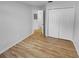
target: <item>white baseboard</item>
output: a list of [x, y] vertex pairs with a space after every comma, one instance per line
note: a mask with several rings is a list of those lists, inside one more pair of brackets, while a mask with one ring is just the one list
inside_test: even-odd
[[79, 56], [79, 48], [75, 41], [74, 40], [72, 41], [74, 45], [78, 56]]
[[23, 37], [23, 38], [18, 40], [18, 41], [10, 43], [9, 45], [0, 51], [0, 55], [1, 54], [9, 49], [17, 44], [22, 41], [26, 38], [30, 36], [31, 34], [32, 36], [32, 33], [27, 36]]

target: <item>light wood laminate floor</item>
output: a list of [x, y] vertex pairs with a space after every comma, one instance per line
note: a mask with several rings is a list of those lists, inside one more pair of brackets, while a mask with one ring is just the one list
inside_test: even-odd
[[38, 58], [43, 57], [44, 59], [44, 57], [48, 58], [48, 57], [52, 58], [50, 57], [58, 57], [56, 58], [60, 57], [58, 58], [62, 57], [66, 58], [64, 57], [78, 57], [78, 56], [74, 47], [73, 43], [70, 41], [65, 40], [61, 39], [57, 39], [49, 37], [44, 38], [46, 37], [42, 37], [44, 36], [40, 33], [37, 32], [35, 33], [29, 37], [25, 39], [21, 42], [17, 44], [5, 52], [0, 55], [0, 57], [5, 58], [20, 58], [27, 57], [25, 58], [30, 57], [31, 59], [31, 57], [35, 58], [36, 57], [40, 57]]

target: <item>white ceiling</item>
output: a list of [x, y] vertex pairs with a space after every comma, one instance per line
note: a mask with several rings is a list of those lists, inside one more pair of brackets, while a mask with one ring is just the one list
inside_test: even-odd
[[45, 5], [49, 2], [47, 1], [23, 1], [23, 2], [33, 6], [40, 6]]

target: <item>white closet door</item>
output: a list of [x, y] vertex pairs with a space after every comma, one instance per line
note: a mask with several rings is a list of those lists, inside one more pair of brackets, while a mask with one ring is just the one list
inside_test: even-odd
[[49, 10], [49, 20], [48, 18], [49, 22], [48, 35], [49, 36], [57, 38], [59, 38], [71, 40], [74, 38], [72, 38], [73, 36], [73, 32], [74, 18], [74, 8], [67, 8], [63, 9], [64, 8], [60, 9]]
[[58, 20], [59, 21], [58, 19], [59, 17], [57, 13], [59, 13], [55, 10], [49, 10], [49, 14], [48, 12], [49, 16], [48, 14], [49, 25], [48, 28], [49, 26], [48, 31], [48, 36], [55, 37], [53, 38], [58, 38], [58, 32], [59, 28], [58, 30], [59, 24]]
[[58, 9], [58, 10], [61, 14], [61, 16], [59, 20], [60, 20], [60, 24], [58, 25], [60, 25], [59, 30], [59, 38], [71, 40], [73, 39], [73, 31], [74, 19], [74, 8], [68, 8], [66, 9]]

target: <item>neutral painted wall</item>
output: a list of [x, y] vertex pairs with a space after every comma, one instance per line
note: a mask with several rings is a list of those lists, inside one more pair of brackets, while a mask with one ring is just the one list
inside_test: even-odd
[[76, 5], [75, 10], [76, 8], [75, 15], [75, 24], [74, 27], [75, 25], [74, 34], [74, 40], [75, 46], [77, 50], [78, 56], [79, 54], [79, 3], [77, 4]]
[[[38, 29], [38, 19], [34, 19], [34, 14], [38, 14], [38, 9], [36, 8], [32, 8], [32, 31], [33, 33], [35, 29]], [[38, 16], [37, 15], [37, 17], [38, 17]]]
[[[46, 8], [46, 16], [48, 16], [48, 10], [47, 12], [48, 9], [61, 8], [70, 7], [74, 7], [75, 9], [74, 22], [73, 35], [73, 37], [72, 42], [73, 42], [75, 47], [78, 54], [79, 56], [79, 2], [77, 1], [78, 2], [73, 2], [65, 1], [67, 2], [63, 1], [60, 2], [56, 1], [58, 2], [49, 3]], [[46, 28], [45, 26], [46, 31], [46, 35], [48, 35], [48, 17], [46, 17], [46, 26], [45, 24]]]
[[25, 38], [27, 38], [32, 32], [32, 11], [31, 7], [27, 5], [20, 2], [0, 2], [0, 53], [4, 52], [6, 50], [14, 45], [18, 42], [19, 42]]
[[[43, 9], [39, 7], [32, 7], [32, 32], [35, 32], [33, 31], [39, 28], [39, 27], [43, 25]], [[37, 14], [37, 19], [34, 19], [34, 14]]]

